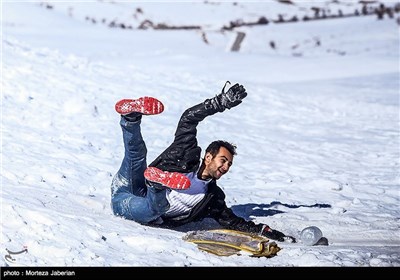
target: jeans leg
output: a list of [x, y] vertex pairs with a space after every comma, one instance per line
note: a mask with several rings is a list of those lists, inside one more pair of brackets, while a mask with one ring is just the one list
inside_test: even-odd
[[146, 157], [147, 155], [147, 150], [141, 134], [140, 126], [141, 120], [134, 122], [130, 122], [121, 117], [120, 125], [122, 129], [125, 152], [123, 160], [120, 169], [114, 177], [111, 188], [111, 203], [114, 214], [121, 216], [127, 219], [134, 220], [141, 223], [147, 223], [153, 221], [166, 212], [169, 208], [169, 204], [166, 198], [166, 189], [160, 190], [149, 187], [145, 184], [144, 172], [147, 167]]
[[[168, 210], [170, 206], [167, 200], [166, 195], [166, 189], [156, 189], [149, 186], [147, 194], [145, 197], [135, 196], [128, 192], [127, 191], [123, 192], [122, 189], [112, 197], [112, 206], [114, 214], [125, 218], [131, 220], [141, 223], [146, 224], [154, 221], [162, 215]], [[115, 179], [115, 181], [119, 179]]]
[[147, 166], [146, 158], [147, 154], [147, 149], [144, 141], [142, 137], [140, 125], [141, 123], [141, 119], [136, 122], [130, 122], [121, 116], [120, 125], [122, 129], [124, 146], [125, 149], [124, 156], [121, 166], [118, 172], [119, 175], [127, 179], [127, 186], [130, 192], [135, 195], [144, 197], [147, 193], [147, 189], [145, 183], [144, 172]]

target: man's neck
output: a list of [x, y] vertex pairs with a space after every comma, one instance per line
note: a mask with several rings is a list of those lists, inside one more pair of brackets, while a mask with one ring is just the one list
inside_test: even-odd
[[208, 172], [205, 171], [205, 167], [204, 163], [202, 163], [197, 173], [197, 178], [203, 180], [207, 180], [212, 179], [211, 176], [209, 176]]

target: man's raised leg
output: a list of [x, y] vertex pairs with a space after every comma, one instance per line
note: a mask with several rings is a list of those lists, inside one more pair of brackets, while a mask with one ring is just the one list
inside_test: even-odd
[[146, 159], [147, 153], [146, 145], [142, 137], [140, 126], [142, 115], [153, 115], [161, 113], [164, 108], [163, 104], [157, 99], [150, 97], [142, 97], [138, 99], [124, 99], [117, 102], [115, 106], [116, 111], [121, 114], [120, 125], [122, 129], [125, 152], [123, 160], [120, 168], [113, 180], [111, 192], [112, 198], [112, 207], [115, 214], [140, 222], [145, 223], [152, 221], [165, 212], [169, 207], [165, 194], [165, 190], [161, 190], [152, 188], [147, 188], [144, 175], [147, 165]]

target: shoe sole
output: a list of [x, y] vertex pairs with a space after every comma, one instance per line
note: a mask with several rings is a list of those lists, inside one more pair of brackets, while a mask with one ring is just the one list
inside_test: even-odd
[[136, 112], [140, 113], [144, 115], [151, 115], [160, 114], [164, 109], [163, 103], [155, 98], [146, 96], [147, 97], [143, 97], [136, 99], [123, 99], [119, 101], [115, 104], [115, 109], [118, 113], [122, 115], [126, 115], [131, 113]]
[[171, 172], [163, 171], [157, 168], [153, 167], [149, 167], [145, 170], [144, 175], [144, 177], [149, 181], [158, 183], [168, 188], [178, 190], [184, 190], [189, 188], [191, 183], [190, 184], [190, 180], [187, 177], [180, 173], [176, 172]]

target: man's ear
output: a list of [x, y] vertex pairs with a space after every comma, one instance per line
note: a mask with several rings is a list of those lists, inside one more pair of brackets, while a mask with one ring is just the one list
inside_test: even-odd
[[208, 165], [212, 160], [213, 157], [211, 153], [207, 152], [205, 155], [204, 159], [205, 163], [206, 164]]

